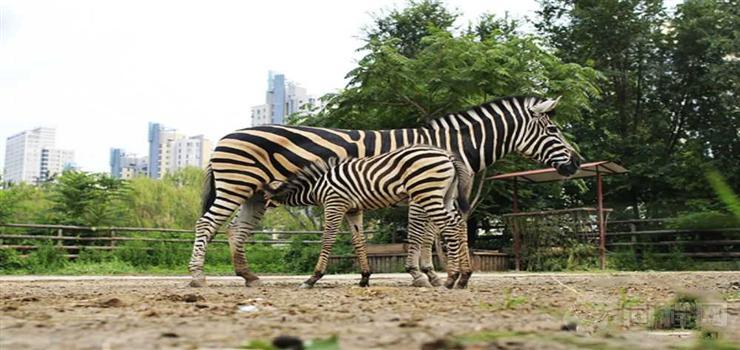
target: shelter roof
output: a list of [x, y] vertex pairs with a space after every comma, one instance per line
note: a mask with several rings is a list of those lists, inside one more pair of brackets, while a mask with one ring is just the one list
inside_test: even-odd
[[537, 183], [557, 181], [596, 176], [597, 172], [603, 175], [611, 175], [627, 173], [627, 169], [611, 161], [599, 161], [595, 162], [587, 163], [581, 165], [579, 170], [573, 175], [568, 177], [558, 174], [556, 168], [549, 168], [500, 174], [489, 177], [486, 180], [498, 180], [513, 181], [529, 183]]

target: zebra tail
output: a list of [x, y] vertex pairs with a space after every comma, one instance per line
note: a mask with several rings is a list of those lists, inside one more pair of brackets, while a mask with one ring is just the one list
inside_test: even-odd
[[202, 210], [201, 215], [205, 214], [213, 204], [216, 198], [215, 184], [215, 180], [213, 175], [213, 171], [209, 163], [206, 169], [206, 171], [202, 196]]
[[472, 183], [473, 177], [468, 171], [464, 163], [455, 158], [453, 162], [455, 168], [457, 180], [457, 204], [460, 211], [463, 215], [467, 214], [471, 209], [468, 197], [469, 197], [472, 189], [473, 181]]

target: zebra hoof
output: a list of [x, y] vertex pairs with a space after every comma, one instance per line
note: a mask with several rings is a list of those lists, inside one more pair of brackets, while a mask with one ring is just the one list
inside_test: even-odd
[[252, 280], [246, 280], [245, 283], [246, 287], [257, 287], [262, 285], [262, 281], [259, 279], [256, 279]]
[[297, 288], [302, 289], [312, 289], [314, 285], [306, 283], [305, 282], [303, 283]]
[[434, 277], [430, 276], [429, 281], [432, 286], [437, 287], [442, 286], [442, 282], [440, 278], [438, 276], [434, 275], [432, 276]]
[[205, 279], [193, 279], [189, 282], [188, 286], [190, 287], [197, 288], [205, 287], [206, 286], [206, 282]]
[[433, 286], [432, 285], [426, 278], [422, 277], [423, 278], [418, 278], [413, 280], [412, 285], [414, 287], [423, 287], [430, 288]]
[[467, 282], [458, 282], [455, 286], [456, 289], [466, 289], [467, 287]]

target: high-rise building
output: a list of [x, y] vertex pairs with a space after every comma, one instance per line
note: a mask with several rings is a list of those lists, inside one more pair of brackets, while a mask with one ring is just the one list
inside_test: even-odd
[[53, 178], [54, 175], [59, 174], [65, 170], [72, 169], [74, 168], [74, 152], [70, 150], [52, 149], [42, 149], [41, 154], [41, 160], [39, 182], [43, 182]]
[[158, 123], [149, 123], [149, 177], [154, 178], [162, 178], [169, 168], [169, 165], [171, 161], [171, 146], [172, 142], [178, 139], [185, 138], [185, 135], [180, 134], [174, 129], [166, 127]]
[[174, 140], [171, 145], [171, 158], [169, 170], [174, 171], [189, 166], [205, 168], [208, 163], [212, 147], [211, 142], [202, 135]]
[[139, 176], [148, 176], [148, 158], [145, 156], [140, 157], [132, 153], [126, 153], [123, 149], [117, 148], [112, 148], [110, 154], [111, 177], [122, 179], [130, 179]]
[[286, 117], [298, 111], [305, 105], [311, 103], [315, 103], [317, 100], [308, 95], [306, 89], [293, 82], [287, 81], [284, 74], [281, 74], [270, 71], [268, 75], [268, 87], [265, 98], [265, 104], [253, 106], [251, 112], [252, 126], [268, 124], [284, 124]]
[[188, 138], [186, 135], [179, 133], [175, 129], [167, 128], [158, 123], [149, 123], [149, 158], [148, 173], [150, 178], [161, 178], [168, 172], [173, 171], [188, 166], [194, 166], [203, 168], [207, 165], [212, 148], [211, 142], [201, 135]]
[[56, 129], [47, 127], [40, 127], [31, 130], [27, 130], [9, 137], [6, 141], [5, 165], [3, 178], [3, 182], [14, 183], [24, 182], [34, 184], [44, 181], [63, 171], [67, 167], [73, 163], [74, 155], [73, 151], [56, 149], [55, 144]]

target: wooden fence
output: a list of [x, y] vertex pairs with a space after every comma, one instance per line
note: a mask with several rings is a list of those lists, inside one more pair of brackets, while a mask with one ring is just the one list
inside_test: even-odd
[[[19, 224], [0, 224], [0, 249], [13, 249], [26, 253], [37, 248], [40, 242], [52, 242], [57, 247], [64, 250], [67, 258], [76, 259], [82, 249], [101, 250], [114, 250], [122, 248], [116, 243], [134, 241], [145, 242], [182, 244], [181, 249], [190, 250], [194, 234], [192, 230], [156, 228], [118, 227], [93, 227], [62, 225]], [[368, 244], [368, 257], [373, 272], [399, 272], [404, 270], [406, 247], [404, 243], [394, 243], [390, 244]], [[472, 256], [474, 268], [481, 271], [500, 271], [508, 269], [508, 254], [488, 251], [475, 251]], [[283, 237], [297, 235], [319, 235], [323, 231], [290, 231], [265, 230], [252, 232], [253, 236], [270, 237], [266, 239], [250, 239], [246, 243], [257, 244], [285, 245], [295, 241]], [[343, 264], [356, 265], [356, 255], [342, 255], [330, 257], [330, 265]], [[304, 244], [320, 244], [320, 240], [298, 240]], [[223, 244], [229, 242], [224, 239], [214, 239], [212, 243]], [[435, 265], [441, 267], [435, 254]], [[365, 231], [366, 236], [375, 232]], [[150, 250], [155, 248], [145, 248], [140, 249]], [[396, 233], [395, 237], [402, 233]]]
[[[674, 219], [646, 219], [642, 220], [612, 220], [607, 222], [606, 245], [608, 253], [630, 248], [639, 257], [649, 252], [654, 256], [682, 254], [693, 259], [732, 260], [740, 258], [740, 228], [706, 229], [671, 229], [668, 224]], [[144, 242], [181, 244], [181, 249], [190, 250], [193, 239], [193, 231], [178, 229], [122, 227], [92, 227], [61, 225], [17, 224], [0, 224], [0, 249], [13, 249], [26, 253], [38, 247], [41, 241], [51, 242], [59, 248], [65, 250], [67, 258], [76, 258], [81, 249], [106, 250], [120, 249], [119, 242], [139, 241]], [[401, 244], [389, 245], [370, 245], [369, 259], [374, 272], [394, 272], [403, 270], [405, 255], [405, 247]], [[290, 231], [264, 230], [253, 232], [253, 236], [262, 239], [250, 239], [246, 243], [280, 245], [294, 242], [289, 238], [295, 235], [315, 235], [310, 239], [302, 239], [298, 241], [304, 244], [317, 244], [321, 242], [315, 238], [322, 231]], [[504, 252], [475, 249], [472, 256], [474, 267], [480, 271], [497, 271], [508, 270], [512, 265], [510, 256]], [[355, 255], [332, 256], [331, 261], [337, 264], [354, 264]], [[212, 242], [218, 244], [223, 244], [229, 242], [218, 235]], [[510, 246], [509, 238], [501, 237], [504, 246]], [[440, 265], [435, 256], [435, 266]], [[365, 233], [372, 234], [372, 230]]]
[[611, 252], [627, 249], [633, 249], [638, 257], [649, 251], [654, 256], [680, 255], [694, 259], [713, 260], [732, 260], [740, 258], [740, 228], [703, 228], [681, 229], [670, 228], [670, 223], [675, 219], [667, 218], [660, 219], [622, 220], [612, 220], [607, 223], [606, 248]]
[[[72, 259], [77, 258], [80, 249], [101, 250], [115, 250], [121, 248], [116, 242], [128, 242], [132, 241], [162, 243], [183, 243], [182, 249], [191, 249], [185, 244], [192, 244], [194, 235], [193, 230], [159, 228], [117, 227], [94, 227], [63, 225], [22, 224], [0, 224], [0, 249], [14, 249], [24, 253], [38, 248], [40, 242], [52, 242], [54, 246], [65, 251], [65, 256]], [[272, 239], [250, 239], [245, 242], [255, 244], [290, 244], [292, 240], [276, 238], [292, 235], [321, 234], [321, 231], [254, 231], [252, 235], [270, 235]], [[319, 244], [320, 240], [300, 240], [299, 242], [306, 244]], [[229, 242], [224, 239], [213, 239], [212, 243], [223, 244]], [[155, 248], [139, 248], [149, 250]]]

